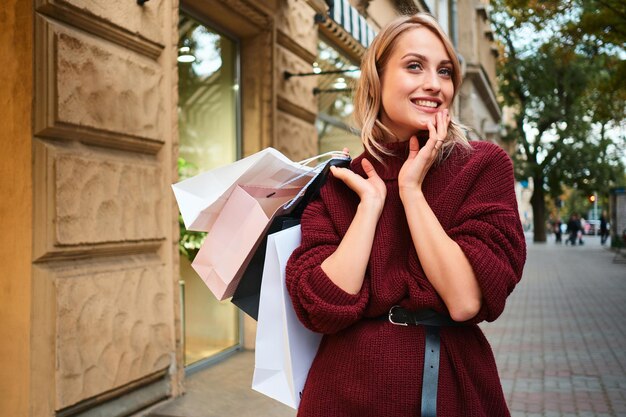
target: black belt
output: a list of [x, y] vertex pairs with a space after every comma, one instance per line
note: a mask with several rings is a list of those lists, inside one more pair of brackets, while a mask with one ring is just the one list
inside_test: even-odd
[[405, 326], [412, 325], [425, 325], [425, 345], [424, 364], [421, 399], [421, 417], [436, 417], [438, 381], [440, 353], [440, 341], [439, 328], [442, 326], [463, 326], [463, 324], [454, 321], [448, 316], [429, 309], [419, 310], [414, 312], [405, 309], [399, 306], [394, 306], [390, 310], [387, 316], [382, 316], [378, 319], [385, 319], [395, 325]]

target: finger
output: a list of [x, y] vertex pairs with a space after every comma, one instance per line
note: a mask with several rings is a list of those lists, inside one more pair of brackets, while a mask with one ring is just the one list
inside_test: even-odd
[[344, 154], [349, 155], [349, 149], [346, 147], [344, 147], [342, 151]]
[[346, 174], [344, 171], [344, 168], [336, 167], [338, 166], [332, 166], [331, 164], [330, 170], [333, 176], [345, 182]]
[[407, 160], [408, 159], [412, 159], [416, 157], [419, 151], [419, 143], [416, 136], [412, 136], [410, 139], [409, 144], [409, 152]]
[[449, 110], [445, 109], [442, 113], [440, 129], [439, 129], [441, 132], [441, 136], [445, 138], [447, 136], [447, 132], [451, 118], [450, 117]]
[[354, 191], [358, 193], [361, 186], [360, 184], [365, 180], [350, 170], [346, 168], [331, 166], [331, 171], [334, 177], [341, 181], [348, 187]]
[[361, 164], [368, 178], [371, 178], [378, 177], [378, 175], [374, 167], [371, 163], [370, 161], [365, 158], [363, 158]]
[[427, 143], [427, 145], [434, 146], [436, 145], [436, 142], [438, 138], [437, 129], [433, 123], [432, 122], [428, 122], [427, 126], [429, 131], [429, 139]]
[[444, 138], [447, 134], [447, 130], [448, 124], [447, 120], [448, 118], [448, 112], [446, 108], [445, 110], [440, 113], [440, 119], [437, 128], [439, 135], [440, 138]]
[[439, 137], [438, 130], [440, 130], [431, 123], [428, 124], [429, 132], [429, 139], [427, 145], [430, 145], [430, 150], [440, 151], [439, 150], [443, 143], [443, 139]]

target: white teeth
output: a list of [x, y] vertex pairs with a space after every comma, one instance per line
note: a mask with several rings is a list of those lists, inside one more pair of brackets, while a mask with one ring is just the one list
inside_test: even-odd
[[438, 103], [432, 101], [424, 100], [416, 100], [415, 102], [417, 105], [434, 108], [438, 107]]

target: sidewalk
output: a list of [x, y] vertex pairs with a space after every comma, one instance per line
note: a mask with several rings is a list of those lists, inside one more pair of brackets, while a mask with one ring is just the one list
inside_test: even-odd
[[[616, 254], [600, 246], [598, 237], [586, 237], [586, 245], [573, 247], [555, 244], [550, 236], [550, 242], [543, 244], [528, 243], [528, 258], [523, 279], [510, 297], [504, 314], [495, 322], [482, 325], [495, 353], [505, 394], [513, 417], [626, 417], [626, 263], [613, 263]], [[242, 352], [212, 367], [191, 376], [186, 380], [187, 394], [153, 409], [148, 415], [152, 417], [246, 417], [250, 416], [293, 417], [296, 412], [249, 389], [254, 363], [254, 352]]]

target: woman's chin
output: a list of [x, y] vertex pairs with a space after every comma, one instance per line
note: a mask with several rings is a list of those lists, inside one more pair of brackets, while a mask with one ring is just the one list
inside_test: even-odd
[[429, 122], [434, 124], [435, 122], [435, 118], [433, 117], [429, 118], [425, 117], [416, 121], [415, 126], [416, 129], [421, 131], [424, 130], [428, 131], [428, 124]]

